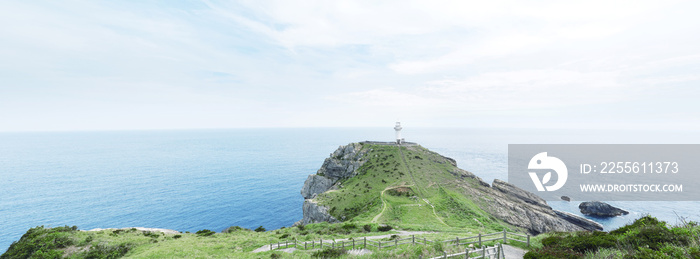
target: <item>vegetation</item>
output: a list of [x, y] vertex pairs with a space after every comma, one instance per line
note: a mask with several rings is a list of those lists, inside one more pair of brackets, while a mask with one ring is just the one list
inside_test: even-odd
[[[480, 199], [471, 198], [463, 187], [479, 183], [473, 178], [459, 176], [460, 172], [450, 160], [419, 146], [401, 147], [363, 144], [368, 160], [358, 171], [358, 176], [341, 180], [341, 188], [317, 196], [317, 202], [329, 207], [331, 214], [344, 222], [336, 224], [319, 223], [267, 231], [262, 225], [253, 230], [237, 226], [226, 228], [220, 233], [205, 229], [190, 233], [169, 234], [131, 229], [92, 231], [78, 231], [76, 227], [32, 228], [8, 249], [0, 258], [272, 258], [346, 258], [345, 251], [336, 247], [317, 249], [299, 249], [290, 253], [278, 250], [265, 251], [274, 244], [283, 248], [287, 244], [313, 241], [316, 248], [320, 239], [326, 244], [340, 239], [358, 241], [368, 236], [375, 236], [374, 240], [397, 242], [402, 238], [397, 230], [425, 230], [430, 232], [416, 236], [416, 240], [452, 240], [456, 237], [474, 236], [478, 233], [490, 233], [503, 231], [522, 232], [518, 229], [495, 218], [481, 209]], [[700, 226], [691, 222], [672, 227], [648, 215], [629, 225], [610, 232], [548, 233], [531, 238], [532, 250], [526, 254], [526, 258], [700, 258]], [[428, 257], [464, 251], [465, 246], [457, 247], [440, 242], [417, 244], [378, 249], [371, 248], [372, 254], [360, 258], [407, 258]], [[482, 245], [493, 245], [496, 240]], [[511, 245], [522, 246], [514, 241]], [[264, 251], [253, 253], [257, 248]]]
[[458, 178], [455, 173], [458, 169], [447, 158], [419, 146], [400, 147], [383, 145], [363, 144], [362, 148], [368, 152], [365, 156], [368, 160], [358, 170], [358, 175], [341, 181], [342, 188], [337, 190], [320, 194], [316, 199], [319, 203], [328, 207], [331, 215], [344, 221], [380, 223], [409, 230], [463, 231], [469, 229], [470, 233], [502, 231], [504, 229], [519, 231], [519, 229], [493, 217], [480, 208], [464, 191], [464, 185], [478, 184], [474, 178]]
[[609, 232], [592, 232], [556, 233], [544, 234], [540, 241], [541, 246], [526, 253], [525, 258], [663, 258], [700, 258], [700, 226], [693, 222], [686, 222], [674, 227], [670, 227], [664, 222], [650, 216], [645, 216], [628, 225]]

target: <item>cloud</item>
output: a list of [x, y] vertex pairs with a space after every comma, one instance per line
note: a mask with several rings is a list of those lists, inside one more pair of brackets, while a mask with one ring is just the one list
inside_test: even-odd
[[[697, 110], [692, 86], [697, 83], [700, 60], [696, 52], [700, 41], [696, 2], [688, 1], [527, 1], [446, 1], [389, 0], [229, 1], [207, 0], [200, 2], [52, 2], [0, 1], [0, 22], [13, 25], [0, 27], [4, 39], [0, 43], [0, 104], [3, 121], [0, 130], [45, 129], [68, 129], [125, 128], [299, 126], [342, 126], [379, 124], [401, 117], [415, 125], [438, 125], [471, 119], [478, 113], [481, 125], [507, 125], [507, 117], [514, 114], [557, 120], [566, 118], [567, 114], [601, 113], [626, 123], [628, 115], [672, 114], [674, 122], [695, 117], [684, 110]], [[109, 125], [94, 123], [100, 113], [114, 119]], [[162, 116], [169, 111], [177, 115]], [[653, 99], [663, 96], [662, 103]], [[660, 104], [649, 110], [649, 104]], [[611, 111], [600, 112], [603, 106]]]

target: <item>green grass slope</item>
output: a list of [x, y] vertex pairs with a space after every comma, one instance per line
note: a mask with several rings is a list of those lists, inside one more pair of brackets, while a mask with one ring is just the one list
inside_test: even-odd
[[401, 146], [368, 144], [364, 143], [362, 148], [368, 150], [368, 160], [358, 170], [358, 175], [341, 181], [341, 188], [320, 194], [316, 199], [320, 204], [329, 207], [329, 211], [335, 218], [353, 222], [366, 222], [387, 224], [405, 229], [473, 232], [491, 232], [506, 229], [515, 230], [515, 228], [495, 218], [480, 208], [478, 200], [468, 196], [463, 186], [472, 186], [476, 189], [479, 184], [477, 179], [463, 176], [466, 172], [456, 167], [452, 160], [419, 146]]

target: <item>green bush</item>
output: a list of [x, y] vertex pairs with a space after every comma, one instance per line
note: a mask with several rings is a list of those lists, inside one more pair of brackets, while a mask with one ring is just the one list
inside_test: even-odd
[[345, 254], [346, 254], [346, 250], [338, 248], [325, 248], [325, 249], [317, 251], [312, 254], [312, 257], [329, 258], [334, 258], [339, 257]]
[[92, 246], [90, 250], [86, 253], [85, 258], [105, 259], [111, 259], [123, 257], [131, 248], [131, 244], [122, 244], [114, 246], [103, 245], [99, 244], [101, 245]]
[[347, 223], [343, 225], [342, 224], [342, 228], [345, 230], [352, 230], [357, 228], [357, 226], [355, 224], [351, 223]]
[[385, 226], [381, 226], [377, 227], [377, 230], [382, 232], [386, 232], [391, 230], [394, 229], [390, 226], [386, 225]]
[[231, 233], [239, 231], [250, 231], [249, 229], [243, 228], [239, 226], [232, 226], [223, 230], [222, 233]]
[[204, 230], [200, 230], [195, 233], [199, 236], [211, 236], [216, 233], [216, 232], [206, 229], [202, 229]]
[[556, 247], [550, 247], [546, 247], [538, 248], [531, 250], [524, 255], [523, 259], [575, 259], [582, 258], [583, 254], [570, 249], [564, 249]]
[[182, 237], [182, 235], [178, 234], [176, 235], [175, 236], [174, 234], [173, 239], [177, 239]]
[[363, 230], [366, 232], [371, 232], [372, 228], [372, 226], [368, 224], [367, 224], [363, 226]]
[[648, 225], [641, 227], [633, 234], [626, 236], [622, 241], [631, 247], [640, 247], [647, 246], [653, 250], [658, 250], [665, 245], [663, 244], [670, 243], [684, 245], [688, 244], [688, 236], [676, 235], [672, 233], [669, 229], [664, 226], [658, 225]]
[[77, 227], [68, 227], [68, 226], [52, 228], [44, 228], [42, 225], [28, 230], [18, 241], [13, 242], [4, 254], [0, 255], [0, 259], [11, 258], [56, 258], [55, 255], [62, 255], [62, 251], [57, 250], [73, 245], [74, 241], [70, 237], [70, 233], [77, 231]]
[[262, 226], [260, 226], [253, 231], [257, 232], [264, 232], [267, 230]]
[[160, 235], [158, 233], [149, 231], [145, 231], [144, 230], [143, 235], [147, 237], [156, 238], [160, 237]]

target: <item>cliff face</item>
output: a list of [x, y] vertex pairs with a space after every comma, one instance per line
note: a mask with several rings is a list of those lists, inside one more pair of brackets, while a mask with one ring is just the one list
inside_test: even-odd
[[309, 175], [302, 188], [301, 193], [305, 200], [303, 207], [303, 218], [295, 224], [306, 224], [318, 222], [340, 222], [329, 214], [326, 206], [320, 205], [313, 199], [319, 194], [338, 187], [336, 184], [339, 180], [352, 177], [357, 175], [357, 171], [366, 161], [365, 156], [368, 150], [362, 150], [362, 146], [358, 143], [352, 143], [345, 146], [340, 146], [337, 150], [330, 154], [330, 157], [325, 159], [323, 164], [316, 174]]
[[546, 204], [544, 200], [534, 194], [521, 189], [509, 183], [496, 179], [492, 184], [494, 192], [489, 193], [495, 198], [493, 203], [489, 204], [484, 208], [496, 217], [516, 226], [522, 227], [528, 229], [531, 233], [536, 234], [553, 231], [603, 230], [602, 225], [590, 220], [568, 213], [556, 211]]

